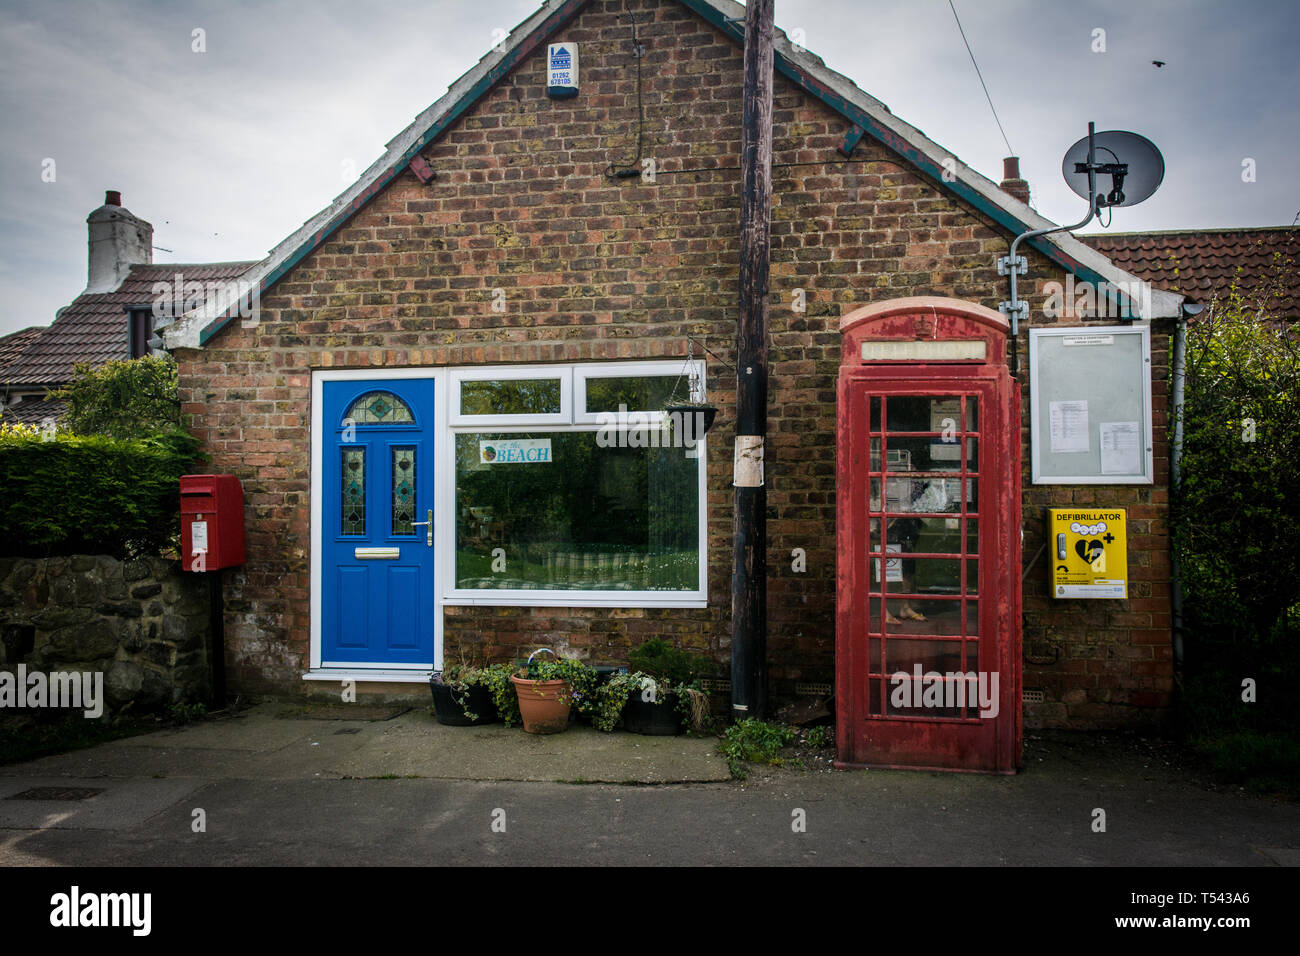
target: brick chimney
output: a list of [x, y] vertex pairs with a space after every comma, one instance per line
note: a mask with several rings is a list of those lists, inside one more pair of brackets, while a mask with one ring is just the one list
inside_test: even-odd
[[131, 265], [152, 263], [152, 225], [132, 214], [121, 205], [121, 194], [117, 191], [107, 191], [104, 205], [93, 211], [88, 217], [88, 283], [85, 293], [101, 293], [116, 290], [128, 273]]
[[1004, 171], [1004, 177], [999, 185], [1002, 190], [1024, 203], [1028, 205], [1030, 195], [1028, 182], [1020, 177], [1019, 157], [1007, 157], [1003, 159]]

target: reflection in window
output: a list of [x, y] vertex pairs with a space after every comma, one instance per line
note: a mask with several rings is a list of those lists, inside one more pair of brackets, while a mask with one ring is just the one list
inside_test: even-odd
[[468, 380], [460, 382], [460, 413], [464, 415], [492, 415], [559, 414], [561, 410], [561, 381], [558, 377], [532, 379]]
[[663, 409], [677, 388], [680, 398], [689, 395], [689, 383], [680, 375], [656, 376], [593, 377], [586, 379], [585, 408], [588, 413], [617, 413], [621, 404], [629, 411], [655, 411]]
[[362, 396], [352, 403], [344, 417], [357, 424], [409, 424], [415, 422], [408, 405], [390, 391], [375, 391]]
[[[602, 447], [597, 431], [498, 434], [472, 433], [455, 435], [456, 525], [455, 579], [458, 589], [499, 588], [574, 590], [695, 591], [699, 588], [699, 458], [688, 457], [684, 448]], [[504, 549], [505, 571], [494, 561], [493, 550]]]

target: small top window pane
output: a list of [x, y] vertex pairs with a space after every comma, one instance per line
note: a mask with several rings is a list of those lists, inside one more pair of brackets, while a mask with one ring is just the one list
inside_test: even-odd
[[473, 415], [561, 414], [561, 380], [557, 378], [529, 379], [473, 380], [460, 382], [460, 415]]
[[617, 413], [621, 404], [629, 411], [661, 411], [674, 395], [675, 382], [679, 400], [688, 401], [690, 397], [690, 382], [688, 376], [665, 375], [661, 376], [640, 376], [592, 377], [586, 378], [586, 399], [585, 410], [590, 413]]
[[365, 394], [352, 403], [344, 417], [357, 424], [410, 424], [415, 421], [407, 404], [391, 392], [383, 391], [376, 391]]

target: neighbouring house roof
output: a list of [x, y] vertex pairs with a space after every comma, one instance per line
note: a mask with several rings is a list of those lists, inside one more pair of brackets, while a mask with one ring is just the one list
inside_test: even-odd
[[65, 401], [27, 396], [17, 396], [6, 401], [0, 413], [0, 422], [7, 424], [19, 423], [27, 425], [39, 426], [50, 420], [59, 421], [67, 406]]
[[[585, 7], [589, 0], [548, 0], [533, 15], [514, 28], [506, 40], [491, 50], [386, 146], [386, 152], [334, 201], [273, 249], [245, 278], [261, 296], [383, 189], [478, 100]], [[774, 36], [774, 69], [846, 118], [845, 147], [848, 152], [864, 136], [871, 136], [915, 165], [939, 187], [962, 199], [1014, 234], [1056, 226], [909, 124], [893, 115], [888, 108], [806, 49], [794, 45], [779, 27]], [[1032, 246], [1082, 279], [1104, 287], [1131, 288], [1138, 278], [1122, 270], [1097, 250], [1062, 232], [1032, 240]], [[203, 307], [175, 323], [164, 333], [169, 347], [201, 347], [234, 317], [233, 313]], [[733, 0], [677, 0], [742, 45], [745, 7]], [[1177, 315], [1181, 296], [1156, 289], [1150, 297], [1150, 315], [1142, 315], [1143, 301], [1128, 303], [1141, 318]]]
[[1159, 288], [1180, 292], [1190, 299], [1208, 304], [1217, 296], [1224, 296], [1235, 281], [1239, 292], [1252, 296], [1272, 277], [1279, 282], [1281, 317], [1300, 319], [1300, 226], [1089, 234], [1078, 238], [1109, 257], [1116, 265]]
[[7, 368], [49, 327], [43, 326], [32, 326], [0, 337], [0, 383], [8, 381]]
[[[132, 265], [128, 274], [115, 291], [80, 295], [58, 313], [54, 323], [47, 327], [23, 332], [39, 332], [7, 363], [0, 363], [0, 386], [59, 386], [71, 380], [74, 363], [85, 361], [95, 364], [129, 358], [127, 306], [153, 305], [157, 299], [171, 309], [177, 275], [182, 283], [228, 282], [244, 275], [256, 261], [199, 264], [165, 263]], [[176, 310], [176, 315], [193, 306], [200, 297], [196, 295]], [[155, 285], [168, 285], [168, 292], [155, 291]]]

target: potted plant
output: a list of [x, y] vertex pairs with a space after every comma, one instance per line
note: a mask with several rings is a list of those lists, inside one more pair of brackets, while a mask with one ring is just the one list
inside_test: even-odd
[[439, 723], [450, 726], [471, 726], [495, 722], [500, 719], [492, 693], [490, 669], [462, 664], [455, 664], [439, 672], [434, 672], [430, 679], [430, 685], [436, 717]]
[[653, 638], [629, 655], [629, 665], [634, 671], [635, 680], [630, 688], [623, 710], [624, 727], [630, 732], [647, 735], [672, 735], [681, 733], [684, 718], [695, 729], [701, 728], [707, 716], [707, 699], [701, 688], [701, 676], [710, 666], [706, 658], [679, 650], [663, 639]]
[[589, 719], [596, 729], [606, 732], [612, 731], [623, 715], [626, 704], [633, 693], [640, 692], [645, 675], [636, 672], [630, 673], [625, 669], [612, 673], [581, 695], [578, 704], [580, 713]]
[[[594, 686], [594, 672], [580, 661], [558, 658], [550, 648], [540, 648], [531, 654], [527, 660], [510, 679], [515, 689], [524, 730], [536, 734], [547, 734], [561, 732], [567, 728], [574, 703], [590, 694]], [[535, 661], [536, 656], [544, 651], [551, 654], [554, 659]]]

